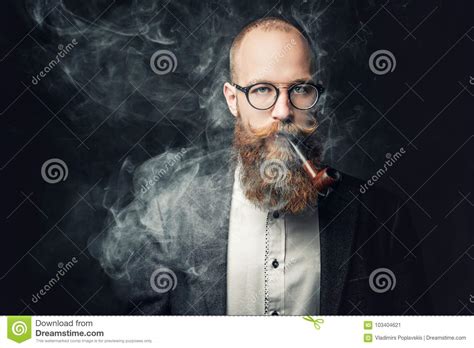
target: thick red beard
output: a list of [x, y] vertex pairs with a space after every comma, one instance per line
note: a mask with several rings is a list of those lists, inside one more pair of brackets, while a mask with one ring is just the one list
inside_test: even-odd
[[[242, 124], [241, 117], [238, 117], [234, 133], [234, 140], [233, 145], [242, 165], [240, 178], [245, 196], [258, 207], [264, 210], [275, 210], [295, 214], [301, 213], [309, 206], [315, 207], [318, 195], [316, 186], [302, 168], [298, 158], [294, 154], [287, 141], [281, 136], [275, 137], [279, 130], [289, 133], [306, 137], [313, 132], [314, 128], [307, 132], [303, 132], [292, 124], [274, 123], [270, 128], [255, 130], [248, 129]], [[313, 142], [310, 153], [306, 154], [313, 163], [319, 164], [320, 149], [317, 142]], [[312, 136], [307, 139], [315, 138]]]

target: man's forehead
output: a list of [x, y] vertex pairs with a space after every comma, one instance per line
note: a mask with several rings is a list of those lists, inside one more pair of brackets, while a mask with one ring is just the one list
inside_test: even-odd
[[245, 83], [264, 80], [284, 83], [299, 79], [310, 79], [311, 75], [311, 54], [307, 43], [300, 33], [296, 30], [285, 31], [281, 30], [276, 30], [264, 31], [259, 29], [255, 29], [247, 34], [244, 38], [238, 51], [236, 57], [236, 71], [238, 78], [241, 83]]

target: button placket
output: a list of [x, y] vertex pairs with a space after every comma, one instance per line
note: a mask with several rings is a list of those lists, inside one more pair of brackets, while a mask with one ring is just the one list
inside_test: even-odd
[[280, 216], [282, 215], [271, 213], [273, 214], [269, 214], [268, 232], [268, 251], [266, 268], [267, 268], [267, 279], [268, 314], [276, 313], [283, 314], [284, 302], [284, 268], [282, 264], [285, 256], [285, 220]]

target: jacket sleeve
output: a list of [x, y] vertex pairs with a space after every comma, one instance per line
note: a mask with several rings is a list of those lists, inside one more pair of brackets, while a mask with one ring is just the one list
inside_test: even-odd
[[430, 286], [426, 280], [420, 240], [415, 230], [408, 204], [397, 196], [379, 188], [358, 197], [361, 201], [356, 229], [356, 235], [353, 246], [353, 252], [358, 251], [351, 259], [351, 265], [345, 287], [345, 295], [344, 308], [340, 311], [345, 314], [352, 313], [358, 309], [363, 314], [386, 315], [404, 315], [431, 314], [432, 308], [429, 294]]
[[416, 232], [409, 209], [405, 203], [397, 198], [396, 210], [397, 212], [388, 228], [390, 229], [390, 254], [386, 256], [390, 259], [390, 268], [395, 275], [396, 279], [396, 286], [391, 294], [392, 300], [393, 313], [406, 314], [431, 314], [431, 302], [429, 292], [430, 286], [426, 280], [425, 269], [420, 240]]
[[149, 315], [170, 314], [170, 291], [176, 283], [178, 275], [170, 266], [170, 261], [167, 257], [165, 242], [166, 238], [165, 230], [158, 202], [158, 197], [151, 189], [150, 192], [136, 192], [131, 202], [125, 206], [121, 207], [116, 206], [111, 209], [111, 218], [101, 241], [100, 260], [105, 271], [113, 280], [113, 285], [120, 299], [129, 305], [126, 313]]
[[143, 232], [146, 237], [137, 251], [134, 256], [134, 273], [130, 274], [129, 283], [130, 302], [133, 306], [132, 313], [144, 315], [162, 315], [171, 314], [170, 299], [172, 291], [177, 286], [179, 274], [172, 266], [166, 256], [166, 248], [163, 243], [165, 234], [161, 212], [158, 202], [158, 198], [153, 200], [146, 203], [150, 206], [141, 212], [142, 215], [138, 224], [143, 225]]
[[140, 208], [121, 213], [126, 214], [126, 218], [116, 221], [115, 225], [109, 231], [108, 239], [109, 257], [113, 261], [108, 265], [114, 267], [113, 274], [114, 284], [120, 298], [128, 304], [127, 314], [150, 315], [170, 314], [170, 291], [177, 282], [177, 273], [171, 269], [163, 256], [164, 252], [156, 226], [160, 226], [159, 214], [153, 215], [153, 221], [144, 221], [145, 208]]

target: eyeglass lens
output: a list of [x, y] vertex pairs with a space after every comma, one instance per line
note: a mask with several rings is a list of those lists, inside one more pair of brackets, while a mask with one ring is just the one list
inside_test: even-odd
[[[251, 105], [258, 109], [267, 109], [274, 105], [278, 96], [278, 92], [275, 86], [270, 84], [262, 83], [251, 87], [248, 93], [248, 98]], [[319, 96], [318, 90], [315, 86], [308, 84], [297, 84], [299, 85], [292, 86], [290, 90], [290, 101], [297, 109], [309, 109], [315, 104]]]

